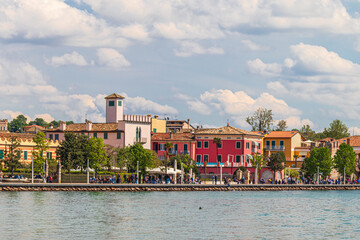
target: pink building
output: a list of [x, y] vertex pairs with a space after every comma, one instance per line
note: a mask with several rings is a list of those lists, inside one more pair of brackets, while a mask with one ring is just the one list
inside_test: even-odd
[[[205, 168], [204, 163], [206, 163], [206, 174], [218, 174], [220, 163], [223, 167], [223, 173], [232, 174], [235, 172], [238, 167], [242, 166], [247, 167], [252, 167], [250, 160], [251, 156], [257, 153], [262, 155], [262, 136], [259, 134], [240, 129], [228, 125], [220, 128], [202, 129], [198, 129], [194, 132], [196, 143], [196, 160], [200, 173], [205, 173]], [[218, 148], [218, 156], [217, 153], [217, 146], [213, 142], [214, 138], [221, 138], [221, 143]], [[253, 171], [252, 168], [249, 168], [250, 171]]]
[[160, 159], [165, 159], [166, 155], [165, 143], [169, 142], [173, 144], [173, 148], [170, 150], [170, 154], [173, 155], [181, 154], [185, 154], [190, 155], [191, 159], [195, 159], [195, 152], [196, 142], [192, 133], [152, 133], [151, 139], [152, 143], [152, 150], [154, 150], [158, 155]]

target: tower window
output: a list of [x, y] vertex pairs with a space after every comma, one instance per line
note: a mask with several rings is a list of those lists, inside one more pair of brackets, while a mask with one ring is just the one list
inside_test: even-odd
[[118, 101], [118, 106], [122, 106], [122, 101]]
[[109, 101], [109, 106], [111, 107], [115, 105], [114, 101]]
[[108, 133], [105, 132], [104, 135], [104, 139], [108, 139]]
[[121, 133], [119, 131], [117, 134], [117, 139], [121, 139]]

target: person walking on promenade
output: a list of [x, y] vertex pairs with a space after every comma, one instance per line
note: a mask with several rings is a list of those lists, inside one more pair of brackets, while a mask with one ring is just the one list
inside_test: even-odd
[[212, 179], [212, 183], [214, 186], [215, 182], [215, 176], [213, 174]]
[[215, 185], [217, 185], [217, 176], [215, 175], [214, 181], [215, 179]]

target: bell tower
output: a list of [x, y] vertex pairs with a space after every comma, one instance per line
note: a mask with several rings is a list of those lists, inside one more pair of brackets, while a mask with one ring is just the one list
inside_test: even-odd
[[123, 120], [124, 97], [115, 93], [114, 93], [110, 95], [106, 97], [105, 96], [106, 102], [106, 123], [119, 123], [117, 122]]

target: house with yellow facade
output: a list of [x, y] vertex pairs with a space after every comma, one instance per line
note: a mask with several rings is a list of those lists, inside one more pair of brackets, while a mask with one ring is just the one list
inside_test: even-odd
[[152, 118], [151, 119], [151, 132], [154, 133], [166, 133], [166, 125], [167, 121], [164, 119], [159, 119], [159, 117], [160, 116], [156, 115]]
[[[306, 145], [303, 142], [307, 140], [297, 131], [272, 131], [265, 135], [263, 139], [264, 154], [269, 156], [273, 153], [281, 151], [284, 152], [286, 160], [286, 167], [301, 167], [302, 161], [310, 152], [310, 151], [305, 150]], [[304, 158], [299, 158], [299, 156], [304, 156]], [[294, 155], [296, 157], [294, 160]]]

